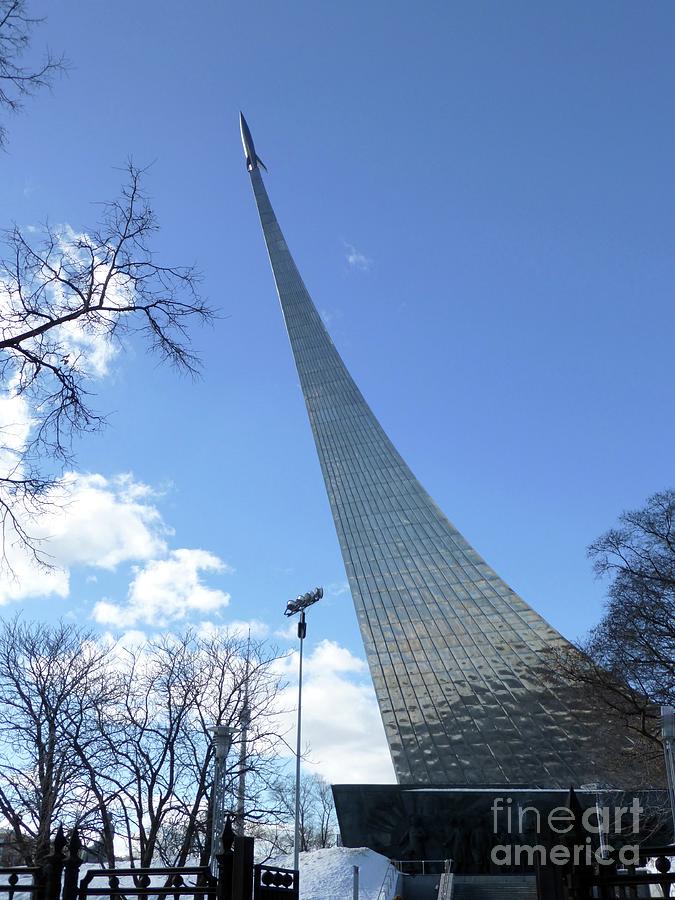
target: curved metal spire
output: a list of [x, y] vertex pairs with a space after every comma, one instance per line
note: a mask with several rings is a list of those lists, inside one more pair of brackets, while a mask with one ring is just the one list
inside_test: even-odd
[[268, 198], [249, 133], [242, 116], [242, 132], [254, 194], [311, 425], [398, 781], [417, 784], [523, 784], [549, 788], [607, 778], [614, 760], [598, 736], [601, 724], [592, 700], [585, 692], [551, 678], [551, 651], [570, 645], [499, 577], [438, 508], [392, 444], [346, 368], [299, 274]]

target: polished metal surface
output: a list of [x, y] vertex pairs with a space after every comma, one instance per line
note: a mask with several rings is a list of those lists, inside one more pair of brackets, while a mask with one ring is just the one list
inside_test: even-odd
[[548, 683], [546, 650], [565, 642], [553, 628], [505, 584], [442, 513], [412, 473], [383, 430], [344, 365], [302, 281], [271, 206], [259, 168], [252, 167], [250, 175], [271, 264], [311, 424], [355, 606], [397, 777], [403, 783], [448, 784], [523, 783], [556, 788], [601, 779], [604, 763], [594, 732], [594, 713], [585, 699], [569, 688]]

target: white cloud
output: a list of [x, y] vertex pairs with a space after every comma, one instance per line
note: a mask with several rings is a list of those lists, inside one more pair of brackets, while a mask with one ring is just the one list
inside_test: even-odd
[[274, 632], [275, 637], [285, 640], [297, 640], [297, 620], [289, 620], [284, 628], [276, 629]]
[[338, 308], [333, 309], [321, 308], [320, 310], [320, 314], [324, 323], [327, 327], [336, 321], [342, 319], [343, 315], [342, 310]]
[[260, 640], [269, 636], [270, 632], [270, 628], [268, 624], [258, 619], [253, 619], [249, 620], [235, 620], [225, 623], [215, 623], [208, 620], [200, 621], [197, 632], [200, 637], [207, 638], [215, 637], [226, 634], [242, 638], [246, 638], [250, 634], [251, 638], [255, 640]]
[[[303, 681], [303, 739], [310, 747], [310, 758], [305, 764], [306, 768], [320, 773], [332, 783], [391, 783], [395, 780], [389, 752], [373, 687], [364, 661], [334, 641], [324, 640], [318, 644], [306, 659]], [[294, 680], [282, 694], [282, 704], [291, 711], [284, 716], [284, 724], [291, 732], [295, 727], [298, 658], [296, 652], [278, 663], [284, 675]]]
[[147, 485], [135, 482], [129, 474], [120, 475], [110, 479], [98, 474], [67, 473], [54, 500], [58, 508], [40, 519], [41, 535], [49, 540], [48, 549], [63, 566], [86, 565], [112, 570], [125, 561], [150, 559], [166, 552], [166, 536], [172, 532], [164, 523], [158, 509], [150, 502], [141, 502], [140, 498], [149, 499], [155, 495]]
[[328, 597], [333, 597], [335, 598], [350, 594], [349, 582], [345, 580], [340, 582], [333, 582], [326, 585], [325, 590], [325, 595]]
[[206, 613], [218, 611], [230, 603], [230, 595], [218, 589], [207, 586], [202, 580], [201, 573], [224, 573], [232, 570], [219, 558], [204, 550], [183, 548], [171, 551], [167, 559], [153, 559], [137, 571], [130, 585], [126, 604], [116, 604], [104, 599], [96, 604], [93, 611], [93, 618], [99, 623], [128, 629], [142, 622], [164, 628], [168, 623], [184, 620], [191, 612]]
[[124, 562], [147, 560], [166, 553], [166, 538], [171, 532], [164, 523], [158, 509], [150, 501], [154, 494], [148, 486], [136, 481], [129, 473], [107, 479], [100, 475], [68, 473], [47, 498], [50, 502], [43, 514], [25, 524], [30, 534], [35, 538], [53, 566], [49, 569], [39, 567], [21, 545], [9, 535], [6, 546], [6, 552], [13, 576], [7, 575], [0, 582], [0, 604], [37, 596], [67, 597], [69, 593], [70, 569], [75, 566], [87, 566], [111, 571]]
[[367, 271], [371, 268], [372, 260], [358, 250], [351, 244], [343, 241], [346, 252], [346, 259], [350, 268], [361, 271]]
[[0, 606], [11, 602], [30, 598], [56, 596], [64, 599], [69, 595], [70, 585], [69, 572], [61, 568], [47, 568], [39, 566], [17, 544], [10, 543], [5, 547], [11, 571], [3, 571], [0, 580]]
[[131, 629], [116, 637], [112, 632], [104, 632], [100, 637], [101, 642], [114, 650], [114, 655], [119, 659], [124, 658], [125, 651], [134, 651], [145, 647], [148, 642], [148, 635], [141, 630], [135, 629]]
[[307, 671], [309, 675], [320, 675], [325, 672], [336, 673], [362, 673], [368, 670], [365, 661], [354, 655], [346, 648], [331, 640], [324, 639], [316, 647], [307, 662]]
[[0, 433], [1, 437], [0, 446], [0, 463], [3, 473], [12, 468], [17, 463], [15, 454], [19, 453], [25, 448], [31, 428], [31, 419], [29, 406], [24, 396], [15, 394], [18, 381], [15, 376], [8, 384], [6, 389], [0, 396]]

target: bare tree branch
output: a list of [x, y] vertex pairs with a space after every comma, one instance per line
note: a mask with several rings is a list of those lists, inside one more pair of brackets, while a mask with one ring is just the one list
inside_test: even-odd
[[67, 464], [73, 464], [75, 437], [102, 428], [106, 419], [92, 404], [91, 383], [106, 372], [113, 356], [132, 339], [139, 338], [165, 361], [187, 374], [196, 375], [200, 364], [190, 345], [189, 329], [195, 321], [211, 322], [215, 315], [198, 293], [200, 277], [193, 267], [161, 266], [153, 256], [149, 242], [159, 226], [141, 186], [143, 172], [130, 163], [127, 168], [128, 180], [118, 199], [103, 205], [99, 224], [84, 234], [46, 225], [39, 235], [15, 227], [5, 233], [6, 254], [0, 262], [0, 377], [7, 398], [16, 404], [17, 420], [0, 424], [0, 521], [5, 552], [8, 539], [20, 543], [44, 563], [49, 562], [43, 546], [30, 535], [30, 521], [54, 497], [53, 488]]
[[[0, 108], [10, 113], [18, 112], [27, 98], [42, 88], [51, 87], [55, 76], [66, 71], [67, 63], [63, 56], [55, 56], [49, 50], [38, 65], [25, 65], [22, 60], [29, 49], [33, 30], [44, 20], [28, 15], [26, 0], [0, 0]], [[7, 140], [7, 128], [0, 123], [0, 147], [5, 147]]]

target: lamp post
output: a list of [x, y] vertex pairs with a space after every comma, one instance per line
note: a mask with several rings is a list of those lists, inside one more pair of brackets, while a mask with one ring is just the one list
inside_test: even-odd
[[302, 690], [303, 652], [303, 643], [306, 636], [306, 630], [305, 609], [323, 598], [323, 590], [320, 586], [313, 591], [306, 593], [287, 603], [284, 615], [291, 616], [300, 613], [300, 618], [297, 628], [298, 637], [300, 641], [297, 728], [296, 761], [295, 796], [294, 850], [294, 869], [299, 871], [300, 829], [300, 785], [301, 763], [301, 712]]
[[664, 752], [668, 791], [673, 822], [673, 831], [675, 837], [675, 761], [673, 755], [673, 745], [675, 741], [675, 710], [669, 706], [661, 706], [661, 722], [662, 740]]
[[233, 731], [229, 726], [220, 725], [209, 728], [214, 749], [214, 773], [211, 802], [212, 821], [211, 840], [210, 867], [213, 874], [216, 870], [216, 855], [219, 851], [219, 843], [224, 827], [225, 787], [226, 761], [232, 743]]

